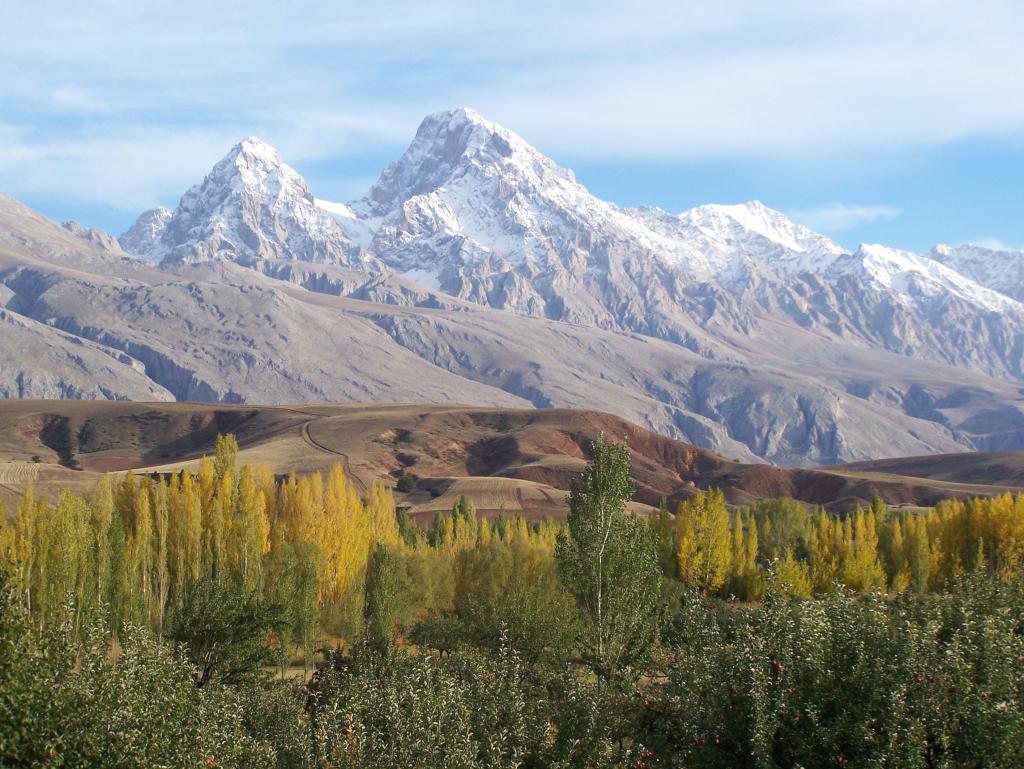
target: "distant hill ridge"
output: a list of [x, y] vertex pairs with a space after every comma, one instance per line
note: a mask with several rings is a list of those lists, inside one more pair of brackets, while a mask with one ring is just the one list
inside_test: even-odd
[[[420, 516], [448, 509], [464, 493], [486, 514], [521, 512], [530, 518], [566, 515], [565, 494], [586, 465], [590, 443], [600, 435], [629, 442], [639, 511], [666, 498], [672, 505], [704, 488], [721, 487], [732, 504], [747, 504], [760, 499], [787, 496], [841, 510], [868, 504], [876, 493], [893, 505], [930, 505], [945, 497], [995, 494], [1024, 487], [1024, 452], [968, 455], [969, 469], [957, 480], [948, 478], [949, 467], [964, 458], [931, 456], [932, 477], [916, 459], [917, 476], [898, 474], [885, 464], [794, 470], [738, 462], [658, 434], [606, 413], [557, 409], [512, 409], [419, 405], [216, 406], [182, 403], [129, 403], [20, 400], [0, 402], [0, 493], [12, 497], [30, 481], [44, 492], [67, 486], [82, 489], [106, 471], [165, 472], [194, 467], [199, 457], [212, 454], [216, 434], [231, 432], [240, 440], [242, 462], [265, 464], [278, 475], [326, 470], [340, 462], [363, 491], [376, 480], [394, 486], [404, 475], [416, 478], [416, 491], [400, 496], [400, 504]], [[990, 468], [984, 479], [970, 480], [982, 464]]]

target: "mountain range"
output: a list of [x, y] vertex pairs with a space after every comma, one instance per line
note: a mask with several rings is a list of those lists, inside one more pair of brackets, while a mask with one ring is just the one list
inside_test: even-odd
[[677, 215], [652, 208], [624, 209], [591, 195], [572, 175], [514, 133], [465, 108], [427, 116], [405, 152], [360, 200], [339, 203], [318, 199], [275, 149], [254, 137], [237, 144], [173, 209], [147, 210], [120, 239], [73, 223], [58, 226], [10, 198], [0, 198], [0, 395], [7, 397], [142, 399], [250, 403], [344, 401], [470, 403], [483, 406], [594, 408], [614, 413], [655, 430], [743, 460], [798, 466], [942, 452], [1024, 448], [1024, 253], [939, 245], [924, 255], [866, 243], [852, 252], [760, 203], [701, 206]]

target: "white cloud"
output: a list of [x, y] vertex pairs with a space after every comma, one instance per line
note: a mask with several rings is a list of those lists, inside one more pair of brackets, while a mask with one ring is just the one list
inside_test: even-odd
[[[175, 201], [185, 189], [203, 178], [210, 168], [237, 140], [232, 133], [153, 130], [124, 137], [87, 136], [71, 141], [30, 142], [23, 138], [0, 143], [0, 180], [17, 179], [19, 194], [48, 195], [65, 200], [77, 200], [101, 204], [128, 211], [140, 211], [172, 196]], [[0, 136], [15, 137], [15, 132], [0, 125]]]
[[828, 232], [842, 232], [866, 224], [878, 221], [896, 219], [900, 214], [900, 209], [885, 205], [854, 205], [837, 202], [832, 202], [816, 208], [791, 211], [787, 213], [791, 219], [812, 229]]
[[84, 113], [101, 111], [109, 108], [106, 104], [94, 94], [86, 90], [72, 86], [60, 86], [53, 91], [50, 101], [54, 108], [71, 112], [80, 112]]
[[1024, 89], [1018, 35], [1024, 23], [1024, 5], [1001, 2], [961, 3], [811, 3], [785, 1], [768, 4], [726, 3], [720, 13], [703, 12], [690, 2], [624, 18], [601, 14], [583, 21], [569, 38], [597, 41], [587, 55], [541, 55], [538, 61], [507, 73], [499, 87], [481, 91], [466, 87], [464, 99], [544, 146], [581, 153], [668, 156], [687, 159], [718, 155], [791, 158], [819, 163], [833, 155], [932, 146], [960, 138], [1024, 133], [1024, 101], [1006, 98]]
[[719, 157], [776, 161], [826, 170], [850, 155], [873, 164], [881, 152], [897, 153], [966, 138], [1024, 135], [1024, 84], [1019, 35], [1024, 25], [1024, 4], [1011, 0], [837, 0], [831, 4], [801, 0], [705, 2], [701, 0], [665, 0], [634, 3], [524, 0], [511, 14], [508, 3], [394, 0], [377, 3], [256, 0], [71, 3], [0, 3], [0, 100], [8, 127], [20, 140], [0, 149], [0, 189], [70, 191], [123, 206], [131, 197], [162, 200], [187, 173], [192, 182], [237, 139], [255, 132], [278, 146], [293, 163], [361, 154], [394, 157], [428, 111], [466, 104], [515, 130], [557, 158], [641, 157], [671, 160]]

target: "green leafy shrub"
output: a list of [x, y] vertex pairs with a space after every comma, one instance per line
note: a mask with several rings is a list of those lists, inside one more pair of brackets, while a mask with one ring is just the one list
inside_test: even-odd
[[200, 690], [193, 684], [193, 668], [177, 651], [157, 641], [148, 631], [131, 627], [125, 631], [119, 654], [112, 659], [106, 634], [90, 631], [83, 642], [77, 643], [70, 624], [39, 635], [31, 631], [8, 601], [0, 610], [3, 642], [0, 651], [0, 761], [3, 766], [130, 767], [195, 767], [209, 761], [220, 767], [262, 766], [273, 760], [273, 750], [251, 739], [244, 730], [242, 708], [215, 690]]
[[313, 682], [309, 708], [321, 762], [335, 767], [366, 769], [407, 767], [462, 769], [535, 765], [546, 745], [547, 732], [524, 686], [522, 667], [513, 652], [504, 651], [493, 661], [471, 654], [449, 662], [427, 657], [369, 655], [352, 666], [343, 666], [318, 673]]
[[821, 767], [848, 766], [951, 767], [1022, 766], [1024, 757], [1024, 588], [975, 576], [952, 594], [940, 596], [905, 596], [897, 600], [840, 593], [814, 602], [770, 594], [761, 608], [715, 611], [712, 604], [687, 603], [677, 621], [678, 651], [665, 689], [647, 701], [636, 737], [652, 747], [658, 767]]

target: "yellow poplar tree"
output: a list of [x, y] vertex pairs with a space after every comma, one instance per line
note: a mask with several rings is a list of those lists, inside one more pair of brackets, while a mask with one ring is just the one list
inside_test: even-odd
[[187, 571], [186, 560], [187, 556], [186, 535], [186, 527], [187, 523], [184, 496], [181, 489], [184, 475], [184, 471], [172, 474], [168, 484], [167, 492], [168, 506], [168, 524], [167, 565], [169, 576], [168, 602], [178, 606], [188, 581], [186, 575]]
[[184, 592], [191, 585], [199, 581], [203, 572], [203, 517], [201, 491], [193, 475], [189, 473], [184, 473], [181, 482], [182, 511], [184, 519], [182, 523], [182, 539], [184, 570], [179, 587], [182, 592], [179, 599], [184, 600]]
[[9, 561], [13, 563], [15, 556], [15, 527], [9, 523], [6, 506], [0, 498], [0, 558]]
[[155, 485], [151, 486], [151, 509], [153, 531], [152, 560], [153, 587], [157, 628], [158, 635], [162, 637], [166, 608], [170, 587], [169, 556], [170, 530], [170, 515], [168, 493], [168, 488], [162, 477]]
[[134, 618], [147, 622], [152, 620], [152, 579], [154, 568], [153, 543], [154, 537], [151, 504], [150, 485], [148, 479], [139, 485], [134, 495], [133, 514], [133, 526], [130, 532], [128, 551], [130, 557], [127, 582], [129, 594], [131, 598], [130, 603]]
[[886, 582], [884, 571], [878, 557], [878, 543], [875, 527], [875, 518], [873, 514], [858, 508], [853, 516], [847, 516], [844, 522], [844, 547], [845, 555], [841, 569], [841, 579], [846, 586], [857, 591], [868, 591], [884, 589]]
[[839, 534], [842, 526], [827, 514], [823, 508], [819, 508], [812, 527], [809, 543], [811, 580], [814, 593], [821, 594], [831, 591], [833, 585], [838, 576], [839, 562]]
[[488, 549], [494, 539], [492, 525], [485, 519], [481, 519], [480, 525], [478, 531], [477, 547], [480, 549]]
[[732, 527], [732, 577], [730, 589], [735, 596], [743, 600], [754, 600], [760, 597], [762, 587], [760, 570], [757, 565], [759, 542], [757, 520], [753, 515], [742, 515], [738, 512], [733, 516]]
[[16, 506], [12, 539], [13, 543], [15, 574], [15, 583], [28, 611], [33, 611], [32, 588], [30, 576], [33, 562], [33, 525], [41, 504], [35, 497], [33, 484], [29, 483]]
[[107, 601], [111, 578], [111, 554], [110, 531], [113, 520], [114, 510], [113, 490], [108, 477], [104, 476], [97, 483], [91, 491], [89, 504], [90, 512], [90, 524], [94, 544], [95, 578], [95, 599], [98, 604]]
[[208, 565], [205, 571], [216, 580], [224, 580], [228, 574], [228, 562], [226, 548], [226, 542], [234, 513], [235, 479], [229, 470], [217, 480], [217, 490], [209, 507], [205, 509], [207, 514], [204, 524], [204, 532], [206, 544], [204, 549], [208, 555]]
[[366, 501], [366, 513], [369, 520], [371, 535], [374, 544], [384, 544], [393, 549], [398, 547], [401, 541], [395, 510], [395, 502], [391, 488], [375, 481], [369, 488]]
[[784, 592], [791, 595], [808, 598], [813, 594], [813, 587], [811, 579], [809, 566], [795, 558], [791, 549], [787, 549], [783, 558], [776, 561], [773, 565], [771, 576], [771, 582]]
[[680, 503], [676, 516], [677, 538], [677, 567], [681, 581], [705, 595], [712, 593], [722, 587], [730, 571], [732, 552], [728, 514], [723, 493], [719, 489], [706, 492], [700, 492], [690, 499]]
[[270, 549], [270, 529], [266, 511], [264, 492], [257, 488], [253, 472], [247, 464], [241, 469], [238, 484], [238, 509], [231, 528], [233, 570], [240, 583], [250, 590], [262, 589], [262, 558]]
[[328, 570], [327, 579], [333, 599], [338, 600], [350, 595], [354, 587], [362, 584], [370, 551], [371, 537], [370, 523], [364, 506], [354, 486], [348, 479], [340, 463], [335, 463], [330, 470], [324, 497], [325, 505], [325, 517], [322, 535]]
[[926, 520], [920, 516], [912, 515], [907, 518], [904, 528], [904, 545], [906, 569], [909, 575], [909, 582], [908, 586], [918, 593], [924, 593], [929, 589], [931, 564], [930, 551], [930, 544], [927, 529]]
[[901, 593], [907, 590], [911, 584], [912, 578], [906, 555], [906, 544], [903, 523], [898, 519], [893, 519], [886, 524], [887, 534], [885, 540], [887, 552], [886, 563], [889, 579], [890, 587], [894, 593]]

